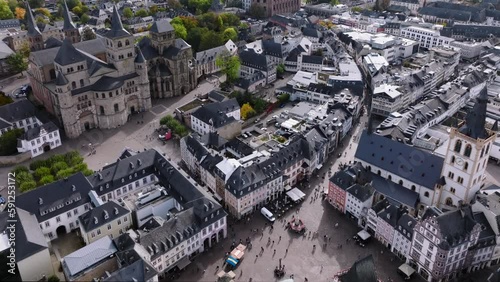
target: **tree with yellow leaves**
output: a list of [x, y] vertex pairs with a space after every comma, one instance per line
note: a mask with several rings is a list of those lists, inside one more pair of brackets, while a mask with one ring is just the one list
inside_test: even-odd
[[244, 121], [245, 120], [255, 115], [256, 113], [255, 111], [250, 104], [251, 103], [244, 103], [240, 110], [241, 117]]
[[25, 18], [25, 16], [26, 10], [20, 7], [16, 7], [15, 9], [15, 13], [16, 19], [20, 19], [21, 20]]

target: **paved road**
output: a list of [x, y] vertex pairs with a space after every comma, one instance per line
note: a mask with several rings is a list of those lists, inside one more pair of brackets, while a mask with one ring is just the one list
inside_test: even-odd
[[[359, 231], [356, 224], [330, 206], [327, 202], [321, 201], [320, 192], [328, 177], [321, 178], [332, 166], [337, 167], [340, 162], [347, 162], [352, 159], [357, 142], [352, 142], [352, 147], [341, 148], [334, 156], [342, 152], [342, 158], [331, 157], [327, 165], [319, 173], [319, 177], [313, 177], [311, 181], [311, 188], [304, 187], [303, 191], [307, 194], [306, 200], [301, 204], [299, 213], [294, 210], [287, 213], [286, 218], [290, 219], [293, 214], [304, 220], [308, 230], [320, 233], [318, 238], [303, 237], [284, 229], [285, 221], [277, 221], [274, 225], [274, 231], [267, 227], [263, 236], [261, 231], [265, 226], [266, 220], [257, 212], [249, 222], [233, 223], [232, 227], [234, 231], [228, 230], [228, 238], [222, 243], [214, 247], [208, 252], [201, 255], [189, 266], [178, 281], [215, 281], [216, 266], [222, 267], [224, 253], [228, 251], [233, 239], [237, 243], [241, 238], [244, 242], [248, 236], [252, 240], [253, 248], [247, 252], [244, 259], [235, 271], [238, 281], [276, 281], [273, 272], [274, 268], [279, 265], [279, 259], [282, 259], [287, 275], [294, 274], [296, 281], [304, 281], [305, 277], [310, 281], [329, 281], [338, 272], [349, 267], [359, 258], [373, 254], [379, 277], [385, 281], [390, 277], [395, 281], [403, 280], [396, 273], [398, 267], [402, 262], [396, 260], [392, 262], [393, 255], [376, 241], [372, 241], [367, 247], [363, 248], [351, 243], [346, 244], [346, 239], [350, 238]], [[353, 130], [352, 139], [360, 131], [359, 125]], [[332, 237], [324, 247], [324, 234]], [[262, 256], [258, 256], [261, 246], [265, 249]], [[251, 232], [254, 228], [259, 228], [259, 233]], [[339, 227], [335, 228], [335, 223], [339, 223]], [[342, 248], [338, 249], [338, 244], [342, 244]], [[268, 245], [268, 238], [272, 240]], [[343, 157], [346, 151], [348, 156]], [[317, 246], [314, 252], [313, 245]]]
[[13, 93], [14, 95], [15, 91], [20, 89], [22, 85], [30, 83], [29, 82], [27, 75], [25, 73], [25, 75], [21, 77], [18, 75], [12, 76], [4, 79], [0, 81], [0, 91], [4, 92], [7, 96], [11, 96], [15, 99]]

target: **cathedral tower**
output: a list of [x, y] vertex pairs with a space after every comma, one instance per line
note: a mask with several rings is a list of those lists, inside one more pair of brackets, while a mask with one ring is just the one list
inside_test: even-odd
[[27, 24], [27, 33], [30, 49], [33, 51], [41, 50], [44, 49], [44, 43], [43, 39], [42, 34], [39, 29], [34, 18], [33, 14], [28, 2], [26, 2], [26, 7], [27, 9], [26, 14], [27, 20], [26, 18]]
[[495, 137], [494, 132], [486, 129], [486, 114], [488, 99], [486, 86], [484, 87], [479, 94], [474, 106], [468, 113], [465, 120], [455, 128], [451, 128], [448, 146], [441, 175], [444, 179], [446, 184], [442, 185], [437, 206], [446, 208], [458, 206], [458, 201], [462, 200], [465, 203], [469, 203], [480, 189], [484, 181], [483, 176], [485, 172], [489, 157], [489, 152]]
[[64, 17], [63, 31], [66, 39], [70, 39], [71, 43], [76, 43], [81, 41], [81, 37], [78, 28], [77, 29], [72, 21], [66, 1], [64, 1], [63, 10], [63, 19]]
[[124, 28], [115, 4], [113, 11], [111, 22], [111, 29], [106, 34], [106, 50], [107, 62], [113, 64], [119, 72], [119, 75], [125, 75], [134, 72], [134, 62], [135, 58], [134, 37], [127, 31]]
[[135, 70], [139, 77], [139, 85], [140, 89], [139, 92], [142, 93], [141, 98], [141, 110], [148, 110], [152, 107], [150, 89], [150, 85], [148, 75], [148, 69], [147, 62], [144, 57], [140, 49], [137, 47], [137, 55], [134, 62], [135, 66]]

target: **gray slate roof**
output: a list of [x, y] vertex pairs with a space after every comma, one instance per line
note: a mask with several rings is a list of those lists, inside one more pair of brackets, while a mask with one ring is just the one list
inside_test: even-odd
[[60, 47], [54, 60], [58, 65], [64, 66], [87, 60], [86, 59], [86, 56], [76, 49], [73, 45], [70, 39], [69, 40], [68, 38], [63, 41], [63, 45]]
[[61, 86], [65, 85], [69, 83], [68, 81], [62, 72], [58, 70], [57, 72], [55, 84], [57, 86]]
[[235, 121], [234, 117], [229, 117], [225, 114], [240, 108], [238, 103], [236, 99], [233, 98], [228, 100], [220, 102], [203, 105], [191, 114], [195, 117], [207, 124], [212, 124], [214, 128], [219, 128], [227, 124]]
[[411, 241], [412, 240], [413, 232], [415, 226], [417, 222], [415, 218], [407, 213], [404, 213], [400, 218], [397, 225], [396, 231], [404, 235], [407, 239]]
[[25, 16], [27, 19], [28, 36], [39, 36], [42, 34], [41, 33], [37, 25], [35, 20], [31, 9], [29, 3], [26, 3], [27, 7], [26, 8], [26, 14]]
[[68, 276], [73, 277], [83, 272], [83, 271], [94, 267], [98, 264], [106, 260], [115, 258], [109, 257], [116, 253], [117, 249], [114, 244], [112, 240], [107, 236], [106, 236], [68, 255], [64, 257], [62, 262], [63, 268]]
[[436, 218], [439, 228], [439, 230], [443, 239], [439, 245], [441, 248], [447, 250], [457, 245], [462, 244], [464, 239], [469, 236], [473, 229], [478, 224], [474, 219], [472, 210], [470, 206], [464, 206], [457, 210], [447, 212], [440, 215]]
[[199, 161], [203, 160], [201, 159], [210, 153], [208, 151], [197, 139], [190, 135], [184, 137], [184, 141], [187, 147], [187, 150]]
[[76, 28], [72, 21], [66, 1], [64, 1], [63, 10], [63, 15], [64, 21], [63, 30], [76, 29]]
[[253, 49], [248, 49], [250, 50], [245, 50], [243, 51], [239, 54], [241, 62], [242, 65], [256, 69], [263, 71], [267, 71], [267, 60], [265, 55], [256, 53]]
[[0, 107], [0, 120], [3, 120], [9, 123], [17, 122], [17, 121], [32, 117], [34, 117], [36, 112], [35, 107], [29, 100], [25, 99], [23, 100], [19, 100], [9, 104]]
[[[90, 199], [88, 196], [89, 191], [92, 190], [92, 186], [82, 173], [79, 172], [65, 179], [62, 179], [22, 194], [18, 196], [16, 200], [17, 206], [35, 215], [40, 223], [56, 216], [67, 212], [86, 203], [90, 203]], [[55, 208], [55, 211], [49, 212], [50, 208]], [[43, 216], [41, 212], [47, 212]]]
[[481, 91], [477, 98], [473, 108], [467, 113], [465, 120], [465, 124], [460, 128], [460, 132], [474, 139], [485, 139], [489, 137], [489, 135], [485, 128], [486, 122], [487, 109], [488, 99], [487, 89], [485, 86]]
[[[38, 66], [54, 65], [53, 64], [60, 48], [51, 48], [49, 49], [45, 49], [33, 52], [31, 52], [30, 59]], [[86, 53], [94, 55], [104, 53], [106, 49], [104, 43], [104, 39], [100, 38], [96, 39], [74, 43], [73, 47]]]
[[162, 20], [160, 21], [155, 21], [150, 30], [150, 32], [158, 33], [162, 33], [171, 31], [175, 31], [173, 27], [168, 20]]
[[118, 270], [112, 273], [101, 281], [108, 282], [125, 282], [148, 281], [156, 275], [158, 274], [155, 269], [147, 263], [137, 254], [136, 257], [141, 258], [131, 263], [126, 262], [128, 261], [123, 261], [124, 265]]
[[387, 171], [392, 174], [399, 176], [429, 189], [433, 189], [441, 176], [441, 172], [444, 160], [440, 156], [434, 155], [429, 153], [393, 140], [374, 134], [368, 134], [365, 129], [361, 135], [356, 153], [355, 158], [363, 161], [370, 165], [375, 166]]
[[19, 139], [24, 140], [30, 141], [36, 138], [40, 137], [40, 133], [42, 129], [46, 131], [44, 132], [50, 133], [55, 131], [59, 129], [58, 128], [53, 122], [49, 122], [38, 126], [34, 127], [26, 131]]
[[309, 55], [302, 55], [302, 62], [305, 63], [321, 65], [323, 64], [323, 57], [319, 56]]
[[105, 36], [110, 39], [117, 38], [121, 37], [130, 36], [130, 33], [124, 29], [120, 16], [117, 9], [116, 5], [114, 5], [113, 8], [113, 13], [111, 17], [111, 30], [107, 31]]
[[388, 198], [392, 199], [400, 203], [410, 207], [415, 208], [419, 201], [419, 194], [391, 181], [384, 178], [376, 174], [372, 174], [371, 178], [373, 179], [371, 183], [373, 187], [378, 193], [382, 194]]
[[79, 217], [80, 224], [86, 232], [89, 232], [107, 224], [130, 213], [130, 211], [117, 203], [113, 201], [108, 201], [100, 206], [96, 207], [85, 213], [80, 216]]
[[360, 201], [363, 202], [367, 201], [374, 193], [375, 191], [373, 187], [369, 184], [364, 185], [354, 184], [353, 186], [349, 187], [346, 191], [352, 195]]
[[344, 274], [339, 277], [341, 282], [379, 282], [376, 276], [374, 263], [372, 255], [368, 256], [355, 262], [351, 268]]

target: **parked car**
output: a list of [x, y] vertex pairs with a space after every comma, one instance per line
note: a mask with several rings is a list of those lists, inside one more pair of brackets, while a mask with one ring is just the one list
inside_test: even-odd
[[6, 202], [5, 198], [3, 198], [0, 194], [0, 204], [5, 204]]

